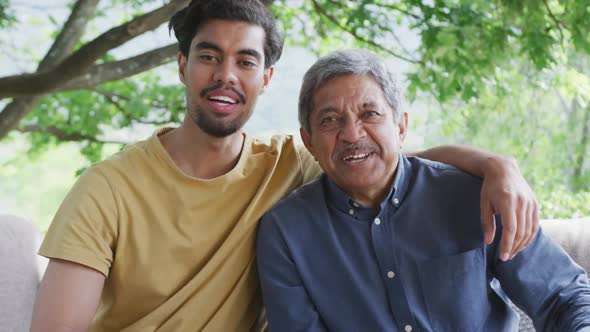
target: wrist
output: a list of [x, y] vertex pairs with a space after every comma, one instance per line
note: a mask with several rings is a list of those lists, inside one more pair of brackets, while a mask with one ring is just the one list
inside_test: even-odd
[[507, 156], [496, 154], [487, 157], [483, 164], [482, 171], [484, 177], [492, 176], [491, 177], [497, 176], [501, 176], [511, 169], [518, 170], [518, 165], [515, 158], [511, 156]]

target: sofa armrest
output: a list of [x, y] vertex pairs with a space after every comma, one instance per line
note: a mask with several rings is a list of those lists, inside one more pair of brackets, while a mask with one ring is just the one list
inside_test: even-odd
[[40, 278], [40, 273], [37, 255], [40, 239], [40, 234], [36, 227], [29, 221], [18, 217], [7, 215], [0, 215], [0, 331], [29, 331], [33, 306]]
[[578, 264], [587, 271], [590, 271], [590, 218], [579, 218], [577, 219], [549, 219], [541, 221], [541, 226], [544, 232], [561, 246], [572, 258]]

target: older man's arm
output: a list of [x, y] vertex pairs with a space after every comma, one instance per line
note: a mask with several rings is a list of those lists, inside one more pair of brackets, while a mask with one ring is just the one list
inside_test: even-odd
[[488, 250], [488, 264], [493, 267], [492, 274], [497, 278], [505, 292], [514, 303], [529, 315], [538, 331], [590, 331], [590, 286], [586, 272], [571, 259], [562, 248], [540, 230], [532, 243], [515, 258], [506, 262], [501, 262], [496, 259], [498, 240]]
[[256, 251], [258, 271], [270, 332], [277, 331], [286, 332], [290, 331], [313, 332], [327, 331], [304, 286], [284, 240], [279, 230], [277, 221], [272, 216], [272, 211], [263, 216], [258, 229]]
[[449, 145], [432, 148], [428, 150], [406, 154], [450, 164], [462, 170], [477, 176], [484, 177], [480, 202], [486, 243], [490, 244], [493, 241], [496, 227], [494, 215], [499, 213], [502, 217], [503, 234], [500, 249], [500, 259], [505, 260], [512, 258], [520, 251], [530, 244], [539, 229], [538, 206], [534, 193], [522, 175], [514, 158], [508, 157], [471, 147], [455, 145]]

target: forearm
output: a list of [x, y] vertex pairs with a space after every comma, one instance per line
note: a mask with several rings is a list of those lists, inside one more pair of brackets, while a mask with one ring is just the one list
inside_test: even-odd
[[[565, 331], [590, 331], [590, 290], [586, 288], [582, 289], [574, 287], [570, 290], [573, 294], [566, 302], [562, 303], [562, 308], [559, 308], [561, 315], [554, 315], [557, 317], [556, 321], [560, 323], [556, 330]], [[581, 279], [586, 279], [581, 275], [577, 281], [581, 283]]]
[[409, 152], [405, 155], [414, 155], [422, 158], [436, 161], [452, 165], [468, 173], [482, 177], [491, 172], [497, 171], [497, 168], [501, 165], [514, 167], [518, 167], [515, 161], [512, 157], [503, 156], [495, 153], [472, 147], [460, 145], [444, 145], [417, 152]]
[[[567, 254], [553, 241], [541, 231], [530, 245], [514, 260], [507, 262], [499, 262], [493, 258], [489, 257], [495, 266], [493, 273], [500, 283], [512, 301], [531, 317], [537, 326], [543, 326], [543, 331], [579, 331], [582, 327], [590, 326], [590, 288], [585, 271], [575, 264]], [[498, 246], [497, 240], [492, 246]]]

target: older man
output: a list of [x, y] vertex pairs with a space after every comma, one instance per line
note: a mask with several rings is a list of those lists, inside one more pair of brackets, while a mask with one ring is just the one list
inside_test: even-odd
[[408, 115], [400, 110], [400, 95], [398, 86], [379, 58], [367, 51], [349, 50], [336, 52], [321, 59], [309, 69], [304, 78], [299, 101], [299, 117], [303, 142], [325, 172], [320, 178], [294, 192], [265, 214], [259, 228], [257, 244], [258, 268], [271, 331], [515, 331], [519, 319], [508, 303], [513, 301], [533, 318], [537, 328], [544, 331], [569, 331], [590, 330], [590, 289], [586, 274], [553, 242], [540, 231], [529, 247], [512, 261], [504, 262], [499, 259], [499, 239], [487, 246], [480, 220], [479, 194], [483, 181], [447, 165], [412, 157], [406, 158], [400, 152], [407, 131]]

